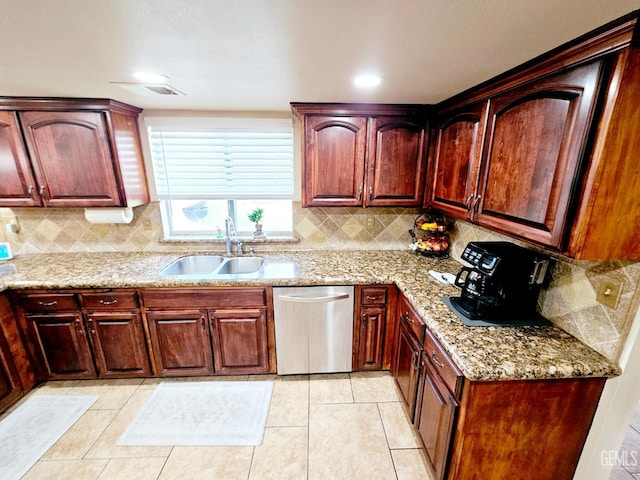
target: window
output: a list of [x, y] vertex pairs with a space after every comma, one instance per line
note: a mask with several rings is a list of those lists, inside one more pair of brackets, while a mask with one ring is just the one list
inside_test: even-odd
[[282, 119], [219, 119], [147, 118], [147, 122], [156, 186], [161, 207], [165, 238], [213, 238], [223, 236], [225, 217], [231, 217], [240, 236], [251, 236], [255, 228], [247, 215], [257, 208], [264, 209], [263, 228], [269, 236], [292, 236], [292, 202], [294, 193], [292, 131], [291, 121]]

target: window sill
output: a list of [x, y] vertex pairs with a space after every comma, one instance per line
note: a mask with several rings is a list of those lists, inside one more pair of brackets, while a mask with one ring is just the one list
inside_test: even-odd
[[[288, 236], [267, 236], [263, 238], [255, 238], [252, 236], [239, 236], [238, 240], [245, 244], [291, 244], [300, 243], [300, 239], [298, 237]], [[164, 244], [208, 244], [206, 245], [217, 244], [224, 245], [226, 241], [224, 238], [201, 238], [190, 236], [188, 237], [178, 237], [166, 238], [159, 240], [159, 243]]]

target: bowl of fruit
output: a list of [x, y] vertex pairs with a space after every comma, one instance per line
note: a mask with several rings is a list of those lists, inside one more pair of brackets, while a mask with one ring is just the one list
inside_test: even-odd
[[426, 256], [448, 256], [450, 242], [449, 233], [451, 226], [451, 222], [442, 217], [440, 217], [429, 213], [420, 215], [415, 221], [413, 229], [408, 232], [412, 236], [413, 240], [410, 248], [417, 253]]

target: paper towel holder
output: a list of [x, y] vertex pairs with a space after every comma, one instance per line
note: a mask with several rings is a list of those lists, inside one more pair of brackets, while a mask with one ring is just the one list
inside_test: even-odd
[[86, 219], [89, 223], [96, 224], [108, 224], [112, 223], [125, 224], [131, 223], [133, 219], [133, 209], [130, 207], [119, 208], [105, 207], [100, 208], [85, 208], [84, 210]]

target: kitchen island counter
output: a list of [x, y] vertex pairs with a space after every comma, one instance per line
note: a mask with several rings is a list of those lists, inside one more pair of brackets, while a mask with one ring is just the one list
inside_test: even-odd
[[360, 284], [396, 284], [413, 305], [468, 380], [475, 381], [540, 379], [583, 377], [612, 377], [620, 374], [620, 367], [558, 327], [466, 327], [442, 302], [441, 297], [459, 295], [459, 289], [438, 282], [427, 273], [431, 269], [455, 274], [461, 266], [454, 260], [422, 257], [406, 251], [342, 251], [277, 252], [259, 255], [265, 258], [264, 274], [257, 278], [233, 278], [179, 279], [160, 275], [162, 268], [187, 253], [71, 253], [20, 255], [10, 261], [11, 271], [0, 279], [0, 289], [55, 289], [238, 286], [276, 286]]

